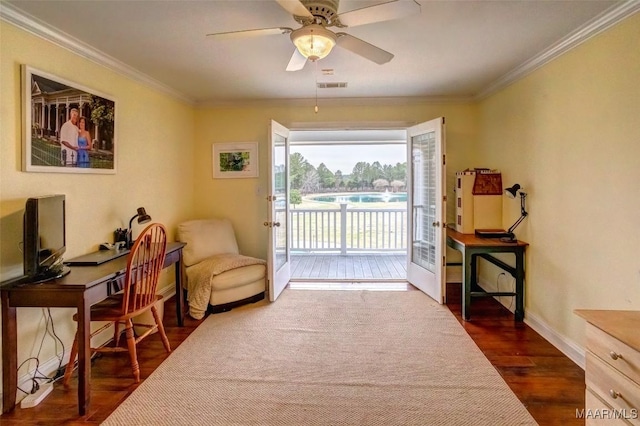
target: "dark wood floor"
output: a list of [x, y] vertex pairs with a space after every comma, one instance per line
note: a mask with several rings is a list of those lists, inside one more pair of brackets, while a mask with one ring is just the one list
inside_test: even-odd
[[[447, 305], [463, 326], [540, 425], [561, 425], [584, 424], [584, 420], [575, 419], [576, 409], [584, 408], [584, 371], [523, 323], [516, 324], [508, 311], [492, 299], [484, 298], [472, 303], [472, 320], [468, 322], [461, 321], [459, 304]], [[128, 355], [123, 353], [116, 355], [107, 355], [92, 361], [92, 376], [91, 407], [87, 416], [78, 416], [77, 411], [77, 392], [75, 376], [68, 391], [57, 383], [52, 393], [36, 407], [27, 409], [16, 408], [13, 412], [0, 417], [0, 425], [100, 424], [137, 387], [130, 376]], [[157, 335], [152, 335], [140, 343], [138, 354], [143, 381], [147, 377], [167, 356]], [[176, 325], [174, 300], [166, 301], [164, 324], [173, 349], [177, 346], [202, 322], [187, 318], [185, 326], [181, 328]], [[448, 300], [460, 300], [455, 294], [458, 289], [454, 284], [448, 287]]]
[[[89, 412], [84, 416], [78, 416], [77, 395], [77, 377], [75, 371], [70, 383], [69, 389], [65, 389], [60, 381], [55, 383], [53, 391], [37, 407], [22, 409], [18, 405], [13, 412], [0, 416], [0, 425], [54, 425], [99, 424], [105, 420], [125, 398], [138, 387], [134, 382], [127, 352], [122, 353], [104, 355], [92, 361], [91, 376], [91, 400]], [[139, 343], [137, 352], [140, 369], [141, 380], [146, 379], [168, 356], [157, 333], [148, 337]], [[178, 347], [197, 327], [203, 320], [197, 321], [187, 316], [184, 327], [178, 327], [175, 312], [175, 300], [171, 298], [165, 302], [163, 323], [172, 349]]]
[[[513, 314], [492, 298], [473, 299], [471, 307], [471, 318], [469, 322], [461, 319], [461, 303], [448, 302], [448, 307], [512, 390], [540, 425], [584, 425], [585, 420], [576, 418], [576, 409], [583, 409], [585, 404], [585, 377], [582, 369], [523, 322], [515, 324]], [[460, 301], [460, 284], [447, 284], [447, 301]]]

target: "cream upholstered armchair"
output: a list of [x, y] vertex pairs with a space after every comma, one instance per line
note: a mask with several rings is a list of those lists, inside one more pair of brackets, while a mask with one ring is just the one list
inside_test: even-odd
[[245, 303], [252, 303], [264, 298], [266, 285], [266, 262], [261, 259], [240, 255], [232, 224], [228, 219], [191, 220], [178, 225], [177, 240], [186, 243], [183, 253], [187, 276], [186, 285], [189, 315], [197, 320], [203, 318], [206, 312], [222, 312]]

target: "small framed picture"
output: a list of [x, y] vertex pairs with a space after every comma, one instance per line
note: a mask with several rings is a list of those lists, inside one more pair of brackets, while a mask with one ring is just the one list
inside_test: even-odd
[[247, 143], [217, 143], [213, 144], [213, 178], [253, 178], [258, 177], [258, 142], [249, 142]]
[[54, 75], [23, 65], [22, 69], [23, 139], [23, 171], [32, 172], [93, 173], [112, 174], [116, 173], [116, 101], [104, 94]]

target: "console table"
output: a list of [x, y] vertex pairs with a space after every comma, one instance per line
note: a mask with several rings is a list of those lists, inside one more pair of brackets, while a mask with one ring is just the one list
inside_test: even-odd
[[[2, 319], [3, 414], [13, 410], [15, 406], [17, 387], [17, 334], [16, 307], [76, 307], [78, 316], [78, 395], [79, 415], [86, 415], [90, 401], [90, 306], [105, 299], [109, 295], [113, 282], [121, 278], [126, 271], [127, 255], [96, 266], [70, 266], [71, 272], [62, 278], [38, 284], [31, 284], [22, 280], [15, 280], [2, 283], [0, 288]], [[183, 326], [184, 314], [184, 295], [183, 291], [184, 265], [182, 259], [182, 250], [186, 243], [170, 242], [167, 246], [164, 267], [175, 264], [176, 311], [179, 326]]]
[[[463, 234], [451, 229], [447, 229], [447, 245], [461, 252], [463, 257], [462, 268], [462, 316], [464, 320], [470, 320], [470, 307], [472, 297], [499, 296], [511, 296], [516, 298], [515, 321], [523, 321], [524, 315], [524, 273], [525, 251], [528, 243], [522, 241], [506, 242], [491, 238], [480, 238], [473, 234]], [[516, 279], [515, 292], [496, 292], [476, 291], [480, 290], [477, 284], [477, 257], [483, 258], [511, 274]], [[490, 253], [511, 253], [515, 255], [516, 265], [513, 267], [494, 257]]]

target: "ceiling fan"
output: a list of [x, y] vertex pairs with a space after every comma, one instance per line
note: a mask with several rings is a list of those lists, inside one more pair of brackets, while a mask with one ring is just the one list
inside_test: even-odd
[[297, 71], [303, 69], [307, 61], [316, 61], [325, 57], [329, 54], [334, 46], [339, 46], [378, 64], [383, 64], [390, 61], [394, 55], [365, 41], [343, 32], [332, 32], [328, 27], [344, 28], [395, 19], [420, 13], [420, 5], [414, 0], [392, 0], [376, 5], [338, 14], [339, 0], [276, 0], [278, 4], [288, 12], [292, 14], [294, 19], [303, 26], [297, 29], [286, 27], [280, 27], [245, 30], [207, 34], [207, 36], [218, 38], [230, 38], [279, 34], [289, 34], [291, 40], [296, 47], [286, 69], [288, 71]]

